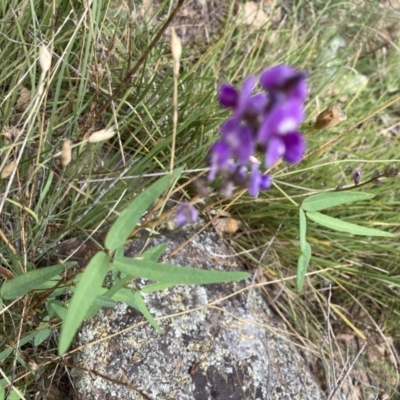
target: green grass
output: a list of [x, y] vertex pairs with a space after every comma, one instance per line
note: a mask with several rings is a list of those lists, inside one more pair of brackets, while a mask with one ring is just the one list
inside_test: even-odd
[[[0, 59], [1, 111], [3, 130], [21, 132], [16, 144], [0, 137], [0, 170], [14, 158], [20, 157], [18, 170], [11, 184], [8, 179], [0, 180], [0, 264], [16, 275], [36, 268], [41, 260], [59, 241], [107, 229], [120, 211], [157, 178], [153, 174], [169, 172], [172, 140], [173, 88], [172, 63], [168, 38], [163, 35], [132, 77], [129, 73], [167, 17], [169, 2], [160, 5], [148, 20], [130, 15], [128, 8], [110, 0], [94, 1], [91, 10], [86, 10], [82, 2], [76, 2], [72, 11], [67, 0], [53, 5], [43, 1], [35, 2], [35, 14], [29, 1], [0, 1]], [[280, 164], [272, 170], [277, 187], [254, 199], [243, 193], [233, 202], [216, 197], [208, 199], [204, 211], [225, 208], [236, 218], [242, 220], [244, 228], [229, 237], [229, 242], [249, 268], [262, 264], [267, 279], [287, 278], [296, 274], [296, 261], [300, 253], [298, 211], [292, 201], [299, 204], [307, 195], [333, 189], [340, 183], [351, 186], [354, 170], [361, 170], [363, 182], [390, 163], [399, 166], [397, 127], [400, 81], [400, 40], [384, 38], [380, 23], [391, 24], [395, 16], [376, 2], [369, 2], [356, 8], [351, 2], [324, 1], [314, 2], [299, 1], [286, 6], [284, 23], [277, 27], [268, 23], [259, 31], [234, 25], [231, 13], [207, 44], [183, 48], [179, 81], [175, 166], [184, 168], [183, 186], [205, 168], [208, 149], [218, 135], [218, 127], [228, 114], [215, 103], [218, 84], [227, 81], [238, 84], [250, 73], [258, 73], [268, 66], [283, 62], [308, 70], [310, 87], [305, 128], [309, 146], [304, 161], [291, 167]], [[400, 267], [398, 236], [398, 178], [389, 178], [379, 187], [370, 184], [356, 189], [376, 194], [375, 200], [334, 208], [329, 215], [351, 222], [395, 233], [395, 238], [354, 237], [309, 223], [307, 237], [313, 252], [303, 292], [297, 293], [295, 277], [276, 284], [276, 293], [265, 293], [272, 298], [280, 293], [273, 305], [311, 350], [319, 355], [326, 372], [321, 381], [332, 394], [334, 385], [329, 380], [330, 363], [326, 362], [327, 355], [340, 360], [341, 343], [336, 346], [336, 335], [357, 329], [367, 337], [375, 337], [376, 332], [398, 344]], [[32, 310], [38, 296], [30, 293], [11, 305], [4, 300], [0, 338], [0, 369], [28, 398], [33, 389], [35, 372], [25, 351], [38, 326], [61, 327], [57, 319], [46, 320], [46, 310]], [[325, 107], [340, 102], [349, 119], [331, 130], [313, 131], [309, 125]], [[46, 77], [44, 96], [37, 99], [40, 72], [36, 39], [43, 39], [53, 51], [51, 74]], [[393, 396], [397, 393], [397, 377], [389, 361], [370, 372], [381, 389]], [[84, 140], [91, 132], [113, 126], [119, 136], [102, 144], [85, 144]], [[63, 170], [55, 156], [66, 137], [74, 142], [73, 162]], [[57, 344], [52, 336], [34, 350], [49, 357], [56, 355]], [[22, 87], [29, 89], [31, 97], [26, 109], [15, 107]], [[188, 184], [178, 193], [182, 198], [194, 195], [194, 188]], [[326, 315], [329, 309], [334, 331], [327, 330]]]

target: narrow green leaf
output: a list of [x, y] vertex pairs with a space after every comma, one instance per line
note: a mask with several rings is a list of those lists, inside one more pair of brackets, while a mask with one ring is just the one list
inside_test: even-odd
[[360, 192], [349, 192], [351, 191], [342, 192], [329, 192], [313, 195], [309, 197], [304, 200], [301, 207], [304, 211], [308, 211], [313, 212], [318, 211], [340, 205], [354, 202], [364, 200], [372, 199], [376, 195]]
[[[102, 298], [107, 298], [111, 301], [115, 301], [115, 300], [111, 298], [115, 295], [114, 294], [118, 292], [131, 278], [132, 277], [125, 277], [115, 283], [114, 284], [110, 289], [106, 290], [107, 289], [102, 289], [101, 291], [105, 290], [105, 292], [100, 294]], [[90, 318], [96, 314], [101, 309], [102, 305], [95, 301], [93, 305], [90, 308], [86, 315], [86, 318]], [[96, 300], [98, 299], [97, 297]]]
[[306, 216], [303, 210], [300, 207], [299, 212], [299, 227], [300, 225], [299, 232], [299, 237], [300, 247], [303, 252], [305, 251], [306, 241], [306, 226], [307, 228], [306, 221]]
[[160, 326], [159, 326], [157, 322], [150, 313], [146, 305], [140, 292], [138, 291], [137, 290], [134, 294], [136, 302], [138, 306], [139, 310], [148, 321], [158, 332], [162, 332], [162, 330]]
[[[123, 246], [140, 219], [153, 202], [164, 192], [171, 180], [170, 175], [166, 175], [154, 183], [148, 188], [136, 197], [132, 202], [120, 215], [114, 223], [107, 235], [105, 242], [106, 248], [113, 251]], [[182, 169], [177, 170], [173, 172], [172, 182], [181, 174]]]
[[50, 308], [61, 320], [65, 320], [66, 315], [67, 313], [67, 309], [63, 304], [61, 301], [56, 300], [52, 300], [48, 302], [49, 309]]
[[104, 307], [112, 308], [116, 306], [117, 302], [114, 300], [106, 296], [98, 296], [94, 301], [93, 305], [94, 304], [95, 304], [101, 307], [101, 308]]
[[121, 288], [113, 297], [114, 300], [119, 301], [125, 302], [125, 303], [138, 310], [139, 310], [139, 307], [136, 301], [134, 293], [131, 289], [127, 288]]
[[223, 282], [237, 281], [249, 278], [249, 273], [243, 272], [220, 271], [196, 269], [187, 267], [182, 267], [170, 264], [162, 264], [146, 259], [133, 259], [125, 257], [114, 261], [114, 267], [124, 273], [131, 276], [145, 278], [150, 280], [172, 284], [207, 284]]
[[2, 362], [4, 360], [13, 352], [15, 346], [16, 347], [21, 347], [23, 346], [31, 340], [37, 335], [37, 332], [35, 331], [26, 336], [16, 343], [15, 343], [14, 347], [11, 347], [6, 349], [0, 353], [0, 362]]
[[52, 278], [66, 269], [71, 267], [77, 263], [75, 262], [68, 262], [64, 264], [60, 264], [48, 267], [38, 269], [30, 271], [25, 274], [20, 275], [4, 283], [0, 290], [0, 294], [3, 299], [13, 299], [23, 295], [31, 291], [36, 289]]
[[148, 259], [152, 261], [157, 261], [165, 251], [165, 250], [167, 247], [167, 243], [162, 243], [160, 244], [155, 246], [151, 248], [150, 248], [141, 254], [141, 257]]
[[0, 353], [0, 362], [4, 361], [13, 351], [13, 348], [8, 348], [6, 349]]
[[335, 218], [316, 212], [307, 212], [307, 217], [321, 225], [338, 231], [345, 232], [356, 235], [369, 236], [394, 237], [394, 235], [391, 233], [372, 228], [365, 227], [351, 223], [346, 222], [339, 219]]
[[39, 213], [40, 207], [41, 209], [42, 204], [46, 197], [50, 188], [51, 184], [53, 180], [54, 173], [50, 170], [45, 184], [42, 190], [40, 190], [40, 194], [34, 210], [37, 213]]
[[16, 346], [21, 347], [28, 343], [29, 342], [36, 336], [37, 332], [35, 331], [31, 333], [24, 337], [16, 343]]
[[49, 328], [45, 328], [38, 331], [37, 334], [34, 339], [34, 346], [37, 347], [49, 337], [52, 331], [53, 330]]
[[165, 289], [169, 288], [176, 285], [173, 283], [156, 283], [152, 284], [142, 287], [141, 290], [142, 293], [148, 293], [157, 291], [161, 291]]
[[5, 400], [5, 388], [2, 386], [0, 386], [0, 400]]
[[300, 292], [302, 288], [304, 281], [305, 276], [311, 257], [311, 249], [310, 245], [306, 242], [305, 241], [304, 251], [303, 249], [303, 254], [299, 256], [297, 267], [297, 274], [296, 278], [297, 290]]
[[34, 211], [23, 205], [17, 202], [10, 199], [11, 198], [6, 198], [6, 202], [7, 201], [16, 206], [22, 209], [26, 212], [30, 214], [35, 220], [37, 224], [39, 224], [39, 220], [37, 215]]
[[91, 260], [84, 271], [73, 295], [61, 330], [59, 345], [58, 351], [60, 355], [64, 354], [68, 349], [77, 331], [81, 325], [90, 306], [98, 295], [105, 277], [110, 267], [110, 260], [108, 255], [104, 252], [98, 252]]

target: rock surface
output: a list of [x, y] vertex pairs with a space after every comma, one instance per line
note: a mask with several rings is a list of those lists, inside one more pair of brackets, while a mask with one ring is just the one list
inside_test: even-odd
[[[119, 399], [129, 400], [144, 399], [216, 399], [221, 400], [234, 399], [320, 399], [324, 397], [302, 358], [290, 340], [283, 325], [272, 313], [257, 290], [245, 290], [210, 306], [211, 302], [236, 293], [250, 282], [199, 286], [179, 286], [145, 295], [146, 304], [154, 317], [171, 316], [158, 321], [164, 330], [161, 334], [155, 331], [134, 308], [121, 303], [115, 308], [102, 309], [95, 317], [85, 323], [79, 334], [76, 346], [84, 346], [74, 355], [74, 364], [92, 371], [73, 370], [72, 375], [79, 398], [108, 400]], [[177, 265], [216, 270], [235, 270], [242, 269], [219, 237], [210, 231], [198, 235], [166, 261]], [[167, 242], [168, 246], [164, 256], [170, 254], [189, 239], [196, 231], [191, 228], [180, 233], [153, 238], [147, 245], [147, 249], [162, 242]], [[125, 255], [133, 257], [139, 253], [146, 241], [138, 240], [128, 244]], [[146, 282], [138, 281], [137, 288]]]

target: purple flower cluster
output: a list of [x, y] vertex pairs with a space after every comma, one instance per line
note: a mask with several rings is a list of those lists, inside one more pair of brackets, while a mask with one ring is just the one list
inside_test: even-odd
[[229, 84], [224, 84], [219, 88], [218, 99], [221, 106], [232, 109], [232, 115], [221, 125], [221, 139], [211, 147], [210, 162], [210, 170], [207, 181], [213, 181], [218, 175], [222, 176], [224, 196], [229, 197], [234, 186], [246, 187], [250, 195], [256, 197], [260, 190], [268, 189], [272, 183], [272, 177], [261, 173], [260, 164], [254, 156], [257, 150], [263, 153], [265, 167], [270, 168], [281, 157], [289, 163], [297, 163], [304, 154], [305, 146], [304, 138], [299, 130], [299, 126], [304, 119], [304, 104], [307, 94], [307, 86], [304, 73], [298, 72], [292, 67], [287, 65], [279, 65], [263, 72], [260, 77], [260, 81], [263, 91], [253, 94], [256, 84], [254, 76], [247, 77], [240, 90]]
[[[263, 174], [260, 170], [260, 163], [255, 156], [256, 152], [262, 152], [265, 167], [270, 168], [281, 158], [290, 163], [297, 163], [302, 157], [305, 150], [305, 140], [298, 128], [305, 118], [304, 105], [307, 94], [307, 86], [305, 73], [296, 71], [293, 67], [282, 64], [266, 70], [260, 75], [260, 81], [263, 91], [253, 93], [256, 85], [256, 80], [254, 76], [247, 77], [240, 90], [229, 84], [221, 85], [218, 95], [218, 101], [222, 107], [232, 109], [232, 115], [221, 125], [221, 138], [210, 148], [208, 183], [213, 181], [220, 175], [222, 179], [222, 193], [229, 198], [235, 186], [246, 188], [251, 196], [257, 197], [260, 191], [270, 188], [272, 184], [272, 176]], [[188, 222], [193, 222], [198, 217], [194, 208], [189, 202], [177, 209], [177, 222], [180, 227]]]

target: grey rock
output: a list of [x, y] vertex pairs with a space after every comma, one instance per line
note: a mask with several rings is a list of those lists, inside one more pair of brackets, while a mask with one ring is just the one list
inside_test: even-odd
[[[72, 370], [75, 387], [82, 399], [120, 400], [153, 399], [176, 399], [180, 400], [199, 399], [237, 400], [242, 399], [324, 399], [323, 394], [308, 369], [305, 362], [289, 339], [284, 325], [274, 316], [257, 290], [245, 290], [210, 306], [213, 301], [229, 296], [246, 287], [250, 282], [233, 283], [198, 286], [178, 286], [143, 296], [153, 317], [168, 317], [158, 321], [163, 329], [163, 333], [156, 332], [135, 309], [120, 302], [115, 308], [103, 309], [92, 319], [85, 322], [77, 338], [76, 346], [84, 346], [74, 356], [74, 364], [94, 372]], [[177, 265], [216, 270], [240, 270], [242, 267], [217, 235], [208, 231], [197, 236], [166, 261]], [[126, 255], [132, 257], [138, 255], [144, 244], [149, 248], [162, 242], [168, 242], [168, 248], [163, 256], [167, 256], [187, 241], [196, 230], [192, 228], [175, 234], [153, 238], [149, 241], [139, 240], [130, 242], [126, 248]], [[148, 282], [139, 280], [138, 287]]]

